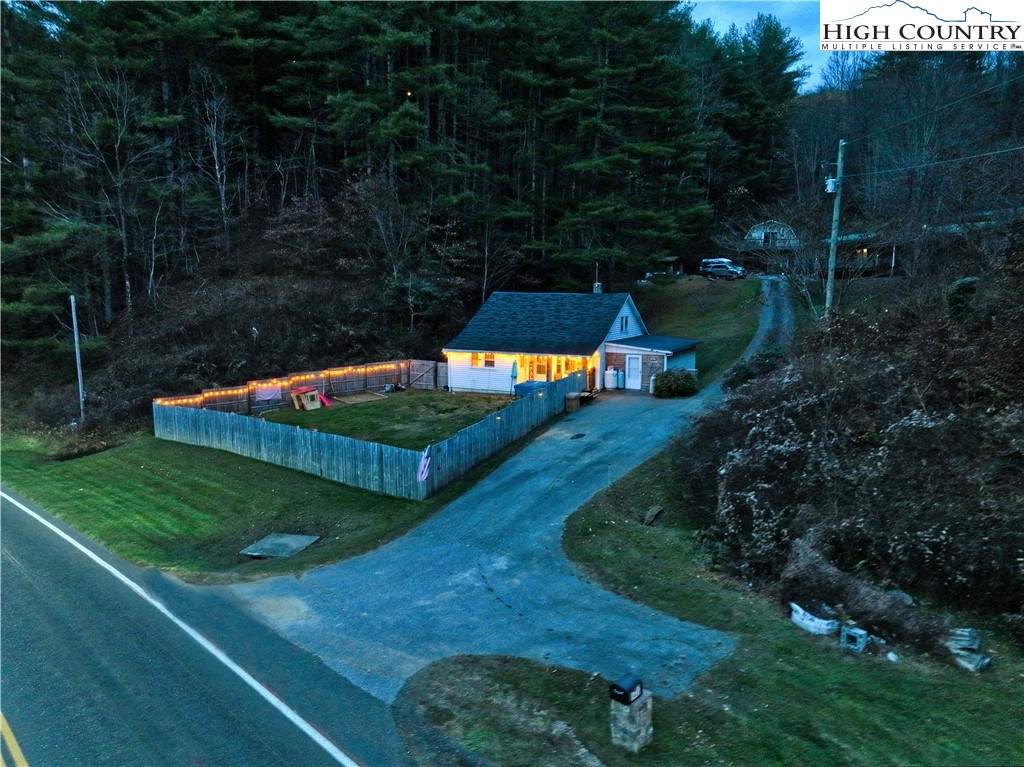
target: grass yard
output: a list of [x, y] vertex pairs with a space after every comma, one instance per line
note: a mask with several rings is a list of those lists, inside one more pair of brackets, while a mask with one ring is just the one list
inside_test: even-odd
[[355, 404], [335, 403], [330, 407], [301, 412], [289, 406], [264, 415], [266, 420], [408, 449], [419, 450], [445, 439], [507, 405], [510, 400], [508, 396], [408, 389], [404, 391], [387, 394], [374, 401], [360, 402]]
[[[405, 500], [361, 490], [225, 452], [141, 436], [110, 450], [66, 461], [54, 459], [55, 446], [38, 437], [6, 435], [0, 445], [4, 483], [127, 560], [176, 572], [193, 580], [232, 579], [295, 571], [348, 558], [375, 548], [410, 529], [456, 497], [526, 443], [522, 440], [478, 467], [425, 502]], [[253, 560], [238, 553], [245, 546], [272, 532], [319, 535], [322, 539], [300, 554], [283, 560]]]
[[759, 298], [760, 280], [748, 279], [729, 282], [724, 280], [710, 281], [703, 278], [694, 277], [679, 280], [672, 284], [652, 286], [636, 294], [640, 310], [651, 333], [700, 339], [703, 343], [697, 349], [697, 363], [701, 387], [712, 382], [728, 369], [747, 346], [757, 329], [760, 309]]
[[[293, 572], [358, 555], [400, 535], [434, 513], [529, 442], [520, 440], [426, 502], [414, 502], [371, 493], [220, 451], [157, 440], [151, 436], [136, 436], [118, 447], [68, 460], [59, 460], [62, 447], [47, 437], [8, 433], [0, 444], [4, 482], [123, 558], [173, 571], [194, 580], [257, 577], [278, 572]], [[284, 408], [267, 417], [272, 420], [418, 450], [441, 440], [505, 405], [506, 397], [407, 390], [378, 401], [303, 412]], [[746, 345], [757, 325], [756, 280], [733, 283], [686, 280], [645, 292], [643, 301], [652, 332], [698, 337], [705, 341], [698, 354], [703, 380], [709, 380], [726, 368]], [[237, 551], [271, 532], [319, 535], [323, 538], [301, 554], [282, 560], [252, 560]]]
[[[398, 707], [400, 724], [415, 754], [438, 748], [441, 733], [454, 742], [450, 748], [470, 747], [501, 767], [587, 764], [579, 755], [582, 745], [607, 766], [748, 765], [1004, 765], [1024, 763], [1024, 661], [1019, 650], [990, 637], [985, 648], [995, 659], [987, 671], [975, 676], [940, 658], [912, 657], [896, 646], [900, 661], [891, 664], [884, 656], [856, 656], [839, 650], [835, 638], [811, 636], [792, 625], [782, 606], [710, 570], [695, 532], [666, 495], [671, 469], [667, 452], [637, 469], [570, 518], [562, 541], [566, 551], [594, 580], [616, 592], [683, 619], [726, 630], [738, 640], [737, 652], [697, 680], [691, 694], [655, 701], [655, 743], [636, 756], [611, 745], [608, 729], [607, 681], [574, 671], [511, 658], [454, 658], [426, 668], [404, 688]], [[669, 509], [653, 527], [642, 526], [635, 515], [656, 503]]]

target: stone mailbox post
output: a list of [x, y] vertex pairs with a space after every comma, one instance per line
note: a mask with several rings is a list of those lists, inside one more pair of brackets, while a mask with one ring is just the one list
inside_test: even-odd
[[621, 746], [636, 754], [653, 740], [653, 697], [651, 693], [644, 690], [642, 681], [637, 676], [627, 675], [609, 687], [610, 701], [611, 733], [613, 744]]

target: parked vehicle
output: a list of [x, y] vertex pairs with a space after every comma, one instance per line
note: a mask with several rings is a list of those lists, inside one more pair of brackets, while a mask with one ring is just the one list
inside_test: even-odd
[[709, 279], [717, 279], [721, 278], [729, 280], [744, 278], [746, 275], [746, 270], [741, 266], [734, 264], [730, 259], [724, 258], [714, 258], [712, 259], [705, 259], [701, 262], [700, 273]]

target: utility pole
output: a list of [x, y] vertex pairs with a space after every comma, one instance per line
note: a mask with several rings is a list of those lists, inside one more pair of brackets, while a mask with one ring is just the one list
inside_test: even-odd
[[85, 397], [82, 366], [76, 303], [76, 297], [72, 293], [70, 300], [73, 324], [74, 343], [77, 372], [80, 414], [79, 427], [85, 424]]
[[840, 208], [842, 189], [844, 150], [846, 144], [845, 140], [840, 140], [838, 149], [837, 172], [834, 185], [835, 195], [831, 231], [825, 299], [824, 314], [825, 319], [829, 318], [833, 304], [834, 288], [839, 232]]

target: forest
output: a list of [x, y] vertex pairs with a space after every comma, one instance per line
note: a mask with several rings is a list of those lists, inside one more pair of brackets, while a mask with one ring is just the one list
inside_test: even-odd
[[1021, 204], [1018, 179], [1024, 117], [1024, 61], [1012, 54], [834, 55], [818, 91], [802, 92], [801, 44], [776, 17], [760, 15], [743, 28], [717, 31], [675, 3], [8, 3], [2, 4], [3, 356], [5, 394], [27, 420], [62, 426], [76, 418], [68, 295], [76, 294], [85, 348], [89, 418], [100, 427], [144, 417], [152, 397], [305, 368], [407, 355], [432, 357], [492, 290], [579, 290], [597, 278], [613, 289], [626, 289], [668, 257], [691, 269], [756, 221], [780, 217], [798, 229], [816, 264], [832, 209], [823, 187], [841, 137], [849, 142], [843, 225], [920, 242], [906, 272], [925, 275], [944, 269], [944, 249], [928, 247], [921, 228], [1011, 219]]

